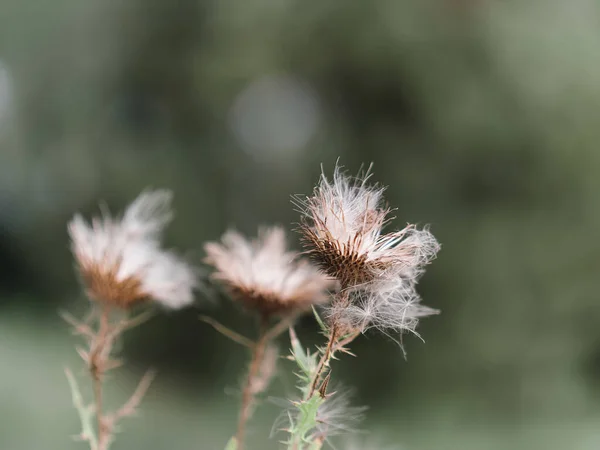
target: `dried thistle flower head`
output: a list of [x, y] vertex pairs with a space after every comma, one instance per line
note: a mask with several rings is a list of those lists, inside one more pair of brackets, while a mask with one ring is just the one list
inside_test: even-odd
[[72, 250], [89, 296], [96, 301], [121, 308], [128, 308], [139, 302], [152, 299], [167, 307], [179, 308], [193, 302], [193, 289], [198, 285], [195, 270], [172, 252], [164, 250], [160, 247], [160, 233], [173, 216], [170, 209], [171, 192], [162, 190], [144, 192], [127, 208], [122, 218], [113, 218], [107, 213], [92, 220], [91, 226], [78, 214], [69, 222], [68, 229], [72, 244]]
[[336, 167], [332, 182], [323, 174], [312, 196], [303, 199], [296, 196], [296, 204], [300, 207], [303, 217], [301, 228], [307, 251], [323, 270], [340, 281], [343, 288], [351, 288], [373, 283], [379, 285], [388, 283], [397, 284], [398, 278], [410, 280], [415, 279], [422, 271], [424, 266], [434, 258], [439, 248], [437, 241], [428, 230], [418, 230], [415, 226], [410, 225], [399, 231], [383, 234], [383, 228], [389, 220], [390, 208], [384, 205], [383, 194], [384, 188], [377, 185], [370, 186], [366, 184], [370, 176], [369, 172], [356, 178], [351, 178]]
[[212, 242], [205, 245], [207, 255], [206, 262], [216, 268], [213, 278], [224, 284], [234, 298], [265, 316], [276, 314], [281, 315], [302, 311], [314, 304], [326, 302], [328, 290], [335, 284], [308, 261], [303, 259], [295, 252], [287, 250], [284, 230], [278, 226], [259, 230], [258, 239], [248, 240], [235, 231], [229, 231], [224, 234], [220, 242]]
[[302, 214], [301, 231], [307, 252], [322, 270], [339, 281], [345, 294], [344, 301], [334, 301], [330, 310], [331, 319], [348, 327], [363, 330], [371, 326], [413, 331], [419, 316], [429, 314], [433, 311], [419, 306], [415, 286], [426, 265], [435, 257], [440, 247], [437, 241], [428, 229], [419, 230], [411, 224], [401, 230], [384, 234], [383, 229], [389, 220], [391, 209], [384, 204], [383, 194], [385, 187], [366, 184], [371, 175], [369, 171], [355, 178], [348, 176], [337, 166], [331, 181], [323, 174], [312, 196], [304, 198], [296, 197], [295, 202]]

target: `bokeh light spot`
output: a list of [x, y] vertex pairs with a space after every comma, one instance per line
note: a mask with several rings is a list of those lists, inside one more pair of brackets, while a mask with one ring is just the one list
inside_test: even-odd
[[243, 149], [254, 156], [261, 157], [270, 157], [301, 150], [315, 133], [319, 123], [320, 111], [318, 99], [315, 91], [307, 84], [290, 76], [266, 76], [251, 83], [238, 95], [232, 106], [230, 114], [230, 126]]

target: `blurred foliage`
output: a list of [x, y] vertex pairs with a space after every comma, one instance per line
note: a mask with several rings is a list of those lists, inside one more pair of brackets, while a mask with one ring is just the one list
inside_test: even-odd
[[[67, 439], [79, 427], [62, 371], [65, 361], [78, 368], [66, 325], [56, 318], [59, 307], [79, 311], [82, 303], [69, 252], [65, 224], [74, 212], [95, 213], [100, 199], [116, 212], [146, 186], [173, 188], [177, 215], [167, 239], [171, 246], [189, 250], [192, 259], [201, 264], [203, 241], [216, 238], [230, 225], [249, 233], [262, 223], [292, 224], [299, 219], [289, 202], [289, 194], [310, 192], [322, 166], [329, 172], [337, 159], [355, 173], [361, 164], [374, 162], [375, 179], [388, 186], [389, 204], [398, 207], [395, 227], [407, 222], [429, 223], [444, 248], [420, 284], [426, 304], [443, 310], [443, 315], [425, 320], [420, 330], [427, 344], [407, 335], [408, 362], [394, 344], [375, 335], [360, 339], [353, 347], [359, 358], [340, 360], [337, 375], [358, 388], [358, 401], [372, 406], [365, 428], [379, 430], [410, 449], [593, 449], [600, 444], [600, 304], [597, 300], [600, 235], [600, 152], [598, 59], [600, 4], [590, 0], [440, 0], [404, 1], [193, 0], [4, 2], [0, 6], [0, 339], [0, 448], [8, 450], [82, 448]], [[123, 348], [133, 373], [149, 365], [160, 367], [159, 381], [144, 405], [142, 418], [127, 422], [115, 448], [222, 448], [234, 427], [238, 381], [245, 367], [244, 352], [196, 320], [200, 310], [251, 334], [252, 322], [219, 295], [199, 294], [198, 309], [163, 315], [128, 336]], [[274, 78], [300, 82], [312, 104], [297, 103], [297, 93], [240, 101], [250, 85]], [[256, 415], [255, 448], [264, 448], [261, 425], [271, 424], [278, 411], [268, 404]], [[273, 146], [249, 145], [236, 127], [241, 123]], [[314, 321], [307, 317], [300, 325], [304, 342], [318, 341]], [[293, 380], [283, 378], [277, 396], [293, 390]], [[309, 136], [301, 145], [279, 145], [299, 136]]]

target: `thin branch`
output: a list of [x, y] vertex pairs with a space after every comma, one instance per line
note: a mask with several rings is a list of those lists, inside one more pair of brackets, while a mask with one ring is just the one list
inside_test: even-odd
[[73, 327], [73, 334], [82, 335], [90, 339], [94, 337], [94, 333], [88, 323], [87, 319], [80, 321], [73, 316], [69, 313], [65, 311], [61, 311], [59, 314], [63, 320]]
[[125, 404], [118, 410], [114, 413], [106, 417], [104, 425], [112, 431], [119, 420], [123, 418], [135, 415], [141, 402], [153, 381], [156, 375], [156, 371], [152, 370], [148, 370], [140, 381], [134, 392]]
[[138, 326], [152, 318], [155, 314], [155, 312], [151, 310], [146, 310], [131, 318], [123, 318], [115, 325], [113, 330], [112, 335], [117, 336], [130, 329]]
[[348, 354], [352, 356], [356, 356], [344, 347], [354, 341], [361, 333], [361, 331], [356, 331], [344, 339], [336, 343], [334, 351], [340, 351], [344, 353]]
[[253, 348], [256, 344], [251, 340], [240, 334], [230, 329], [224, 325], [208, 316], [199, 316], [200, 320], [210, 325], [217, 331], [233, 341], [239, 344], [249, 348]]
[[[329, 367], [331, 359], [334, 359], [334, 355], [336, 351], [342, 351], [348, 353], [344, 346], [351, 342], [360, 334], [358, 333], [354, 333], [340, 341], [338, 341], [339, 336], [338, 335], [339, 331], [338, 318], [334, 316], [331, 321], [329, 339], [322, 357], [319, 362], [306, 400], [310, 399], [318, 388], [324, 371], [326, 367]], [[334, 304], [345, 305], [349, 303], [349, 292], [343, 288], [333, 299]]]
[[293, 324], [297, 320], [297, 315], [293, 315], [284, 319], [283, 319], [266, 332], [266, 339], [270, 341], [274, 339], [284, 332], [288, 330]]
[[337, 335], [337, 325], [334, 324], [331, 329], [331, 331], [328, 343], [324, 353], [319, 362], [316, 370], [315, 375], [311, 384], [311, 388], [308, 395], [307, 400], [311, 398], [317, 389], [317, 388], [325, 367], [329, 365], [329, 362], [333, 355], [337, 347], [336, 343]]

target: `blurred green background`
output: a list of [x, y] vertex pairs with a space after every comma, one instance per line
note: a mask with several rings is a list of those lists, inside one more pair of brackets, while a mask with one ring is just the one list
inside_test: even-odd
[[[600, 2], [589, 0], [315, 0], [79, 0], [29, 1], [1, 0], [0, 9], [0, 450], [86, 449], [69, 438], [80, 430], [63, 371], [66, 364], [83, 374], [73, 346], [78, 342], [58, 316], [60, 309], [82, 314], [86, 305], [73, 270], [65, 224], [76, 211], [94, 214], [101, 199], [116, 213], [147, 186], [174, 189], [176, 217], [166, 241], [200, 264], [203, 241], [217, 238], [230, 225], [251, 234], [259, 224], [280, 223], [291, 229], [299, 217], [288, 200], [291, 193], [310, 193], [322, 166], [330, 173], [337, 159], [353, 173], [364, 163], [374, 162], [375, 179], [388, 186], [387, 200], [398, 209], [393, 226], [427, 222], [444, 247], [420, 284], [425, 303], [444, 311], [419, 327], [426, 343], [406, 337], [407, 361], [394, 343], [374, 333], [360, 339], [353, 348], [359, 357], [339, 361], [336, 378], [356, 388], [356, 403], [371, 406], [364, 428], [407, 450], [478, 449], [600, 449], [600, 197]], [[137, 418], [125, 422], [114, 449], [222, 449], [235, 426], [239, 384], [246, 365], [245, 352], [196, 319], [202, 312], [250, 335], [254, 324], [225, 299], [200, 293], [196, 308], [161, 315], [127, 335], [121, 348], [128, 364], [110, 384], [115, 404], [130, 392], [147, 366], [157, 367], [160, 373]], [[266, 440], [278, 408], [265, 400], [250, 428], [251, 450], [277, 449], [276, 440]], [[273, 397], [293, 392], [294, 379], [284, 374], [273, 384]], [[308, 344], [318, 340], [313, 320], [305, 318], [297, 328]], [[282, 360], [281, 373], [288, 374], [292, 366]]]

